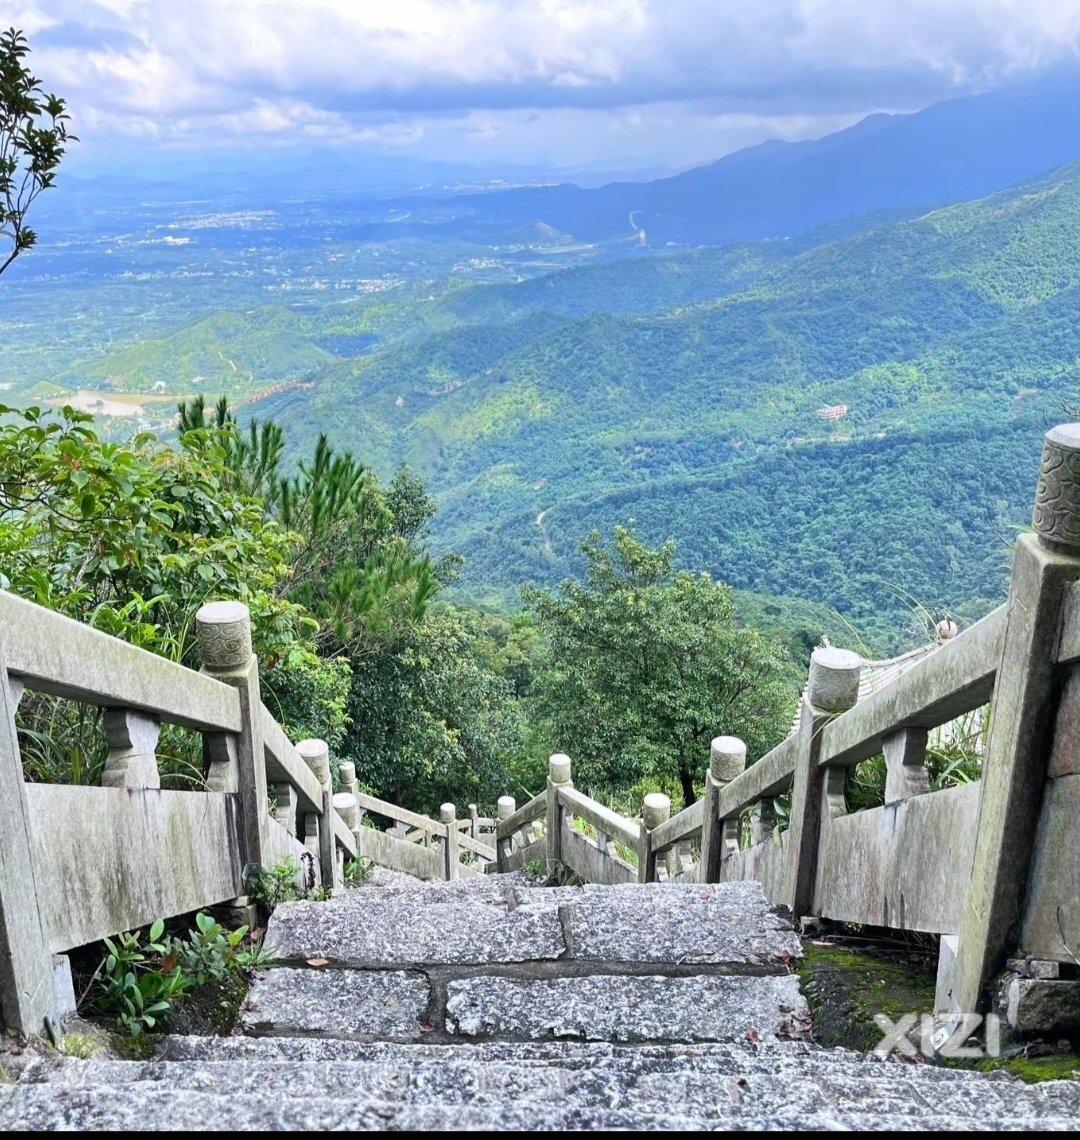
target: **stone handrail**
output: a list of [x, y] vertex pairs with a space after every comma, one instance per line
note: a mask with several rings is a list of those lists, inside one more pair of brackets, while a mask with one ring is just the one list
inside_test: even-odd
[[[254, 872], [293, 857], [305, 886], [341, 891], [346, 860], [358, 857], [436, 878], [473, 874], [495, 860], [495, 849], [481, 841], [485, 822], [472, 804], [462, 833], [452, 805], [444, 805], [440, 822], [360, 794], [353, 764], [340, 764], [340, 792], [333, 794], [329, 748], [320, 740], [292, 742], [262, 702], [247, 609], [239, 603], [210, 603], [197, 614], [200, 673], [0, 590], [0, 822], [5, 844], [0, 866], [0, 944], [10, 949], [0, 957], [0, 1017], [4, 1026], [24, 1034], [39, 1033], [49, 1018], [75, 1009], [67, 951], [107, 936], [205, 908], [220, 908], [237, 924], [256, 919], [247, 889]], [[108, 750], [99, 787], [26, 783], [14, 713], [27, 690], [100, 706]], [[202, 734], [205, 790], [162, 790], [156, 752], [162, 723], [175, 723]], [[437, 851], [418, 849], [363, 825], [361, 803], [367, 810], [424, 827], [438, 839]]]
[[[714, 740], [702, 799], [672, 818], [666, 796], [649, 795], [643, 804], [638, 874], [645, 881], [687, 877], [702, 882], [757, 878], [772, 901], [790, 908], [797, 919], [832, 920], [942, 935], [936, 1008], [954, 1018], [985, 1008], [988, 983], [1010, 957], [1031, 962], [1028, 979], [1058, 979], [1061, 964], [1073, 970], [1080, 925], [1080, 669], [1080, 423], [1053, 429], [1046, 437], [1033, 514], [1033, 534], [1022, 534], [1016, 544], [1008, 602], [958, 636], [953, 637], [878, 690], [858, 699], [862, 659], [836, 648], [815, 649], [796, 731], [748, 768], [742, 743], [727, 736]], [[544, 844], [530, 847], [596, 881], [612, 881], [610, 862], [587, 854], [558, 815], [570, 810], [593, 823], [597, 814], [570, 786], [570, 760], [553, 756], [544, 805], [530, 802], [527, 820], [545, 819]], [[981, 742], [981, 780], [932, 791], [926, 761], [929, 731], [990, 704], [990, 728]], [[847, 769], [882, 754], [886, 772], [883, 806], [849, 814], [844, 792]], [[510, 814], [499, 826], [500, 867], [515, 855], [502, 847], [527, 819]], [[1009, 1011], [1036, 983], [1080, 987], [1080, 982], [1030, 980], [1009, 990]], [[787, 827], [774, 811], [776, 797], [791, 792]]]

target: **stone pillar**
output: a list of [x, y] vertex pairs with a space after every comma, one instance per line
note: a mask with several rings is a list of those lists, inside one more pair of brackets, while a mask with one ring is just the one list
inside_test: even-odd
[[720, 882], [720, 869], [723, 859], [739, 850], [739, 817], [721, 820], [719, 816], [720, 791], [746, 768], [746, 744], [737, 737], [722, 736], [714, 739], [710, 747], [710, 763], [705, 782], [701, 859], [698, 882]]
[[356, 810], [354, 814], [355, 823], [351, 827], [357, 847], [357, 858], [360, 858], [360, 831], [363, 814], [358, 805], [359, 784], [356, 776], [355, 763], [344, 761], [340, 764], [339, 771], [340, 791], [353, 797], [356, 804]]
[[447, 881], [456, 880], [459, 876], [459, 865], [460, 853], [456, 820], [456, 806], [452, 803], [443, 803], [440, 808], [440, 822], [444, 825], [445, 831], [443, 842], [445, 864], [444, 869], [444, 876]]
[[298, 800], [296, 791], [289, 782], [281, 782], [274, 785], [275, 793], [275, 800], [274, 819], [291, 834], [296, 835]]
[[886, 763], [885, 805], [893, 804], [930, 791], [929, 778], [925, 763], [928, 732], [922, 728], [908, 728], [892, 734], [883, 740], [883, 751]]
[[857, 700], [862, 660], [855, 652], [822, 646], [812, 653], [809, 681], [800, 716], [798, 752], [795, 765], [790, 826], [785, 841], [790, 879], [793, 917], [797, 920], [812, 913], [820, 828], [826, 784], [834, 795], [836, 775], [820, 769], [818, 764], [822, 730], [830, 720], [855, 704]]
[[240, 794], [245, 848], [244, 859], [247, 866], [263, 867], [267, 824], [269, 818], [265, 761], [259, 723], [262, 711], [257, 660], [252, 652], [250, 619], [247, 607], [240, 602], [215, 602], [202, 606], [196, 617], [198, 648], [203, 672], [235, 688], [240, 698], [241, 728], [232, 748], [222, 742], [207, 742], [211, 758], [211, 774], [218, 784], [230, 782], [229, 773], [221, 770], [221, 763], [229, 764], [230, 752], [234, 754], [235, 774], [233, 781]]
[[562, 810], [559, 803], [558, 794], [560, 788], [572, 787], [571, 764], [570, 758], [564, 754], [554, 754], [549, 759], [549, 769], [547, 783], [546, 828], [546, 862], [549, 879], [555, 872], [556, 868], [562, 861]]
[[350, 831], [355, 832], [358, 826], [358, 807], [356, 798], [353, 794], [346, 792], [339, 792], [334, 795], [332, 801], [333, 808], [341, 818]]
[[992, 699], [992, 717], [983, 766], [982, 788], [971, 879], [959, 929], [952, 977], [938, 977], [938, 999], [941, 1012], [961, 1014], [979, 1009], [987, 982], [1002, 967], [1021, 918], [1031, 855], [1051, 749], [1059, 691], [1055, 657], [1066, 586], [1080, 579], [1080, 423], [1054, 427], [1046, 436], [1033, 513], [1034, 533], [1018, 536], [1007, 603], [1007, 626]]
[[468, 806], [468, 813], [470, 822], [469, 827], [469, 834], [475, 840], [479, 840], [479, 818], [478, 805], [471, 802]]
[[41, 1034], [54, 1006], [53, 965], [38, 900], [29, 815], [15, 721], [16, 691], [21, 692], [21, 684], [10, 684], [6, 667], [4, 631], [0, 626], [0, 832], [4, 849], [0, 861], [0, 1014], [5, 1028], [26, 1036]]
[[157, 764], [156, 749], [160, 733], [160, 720], [157, 716], [126, 708], [107, 708], [104, 712], [104, 723], [108, 752], [101, 778], [102, 787], [160, 788], [160, 777]]
[[328, 744], [319, 739], [307, 739], [296, 743], [296, 750], [319, 780], [321, 787], [321, 806], [319, 832], [319, 858], [323, 885], [334, 891], [343, 888], [343, 879], [339, 876], [333, 820], [333, 796]]
[[[512, 852], [513, 842], [513, 835], [500, 838], [496, 829], [495, 837], [496, 857], [496, 868], [498, 872], [503, 873], [509, 870], [509, 860]], [[513, 796], [506, 795], [499, 798], [497, 802], [496, 825], [510, 818], [516, 812], [516, 802]]]
[[643, 798], [641, 830], [641, 845], [642, 851], [639, 857], [639, 882], [646, 883], [659, 881], [656, 852], [653, 851], [651, 833], [671, 816], [671, 802], [669, 797], [661, 793], [648, 793]]

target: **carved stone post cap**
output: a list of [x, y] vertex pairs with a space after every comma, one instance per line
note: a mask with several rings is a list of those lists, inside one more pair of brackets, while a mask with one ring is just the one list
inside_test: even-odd
[[342, 761], [339, 768], [341, 784], [352, 784], [356, 782], [356, 778], [355, 763], [347, 761]]
[[516, 810], [516, 801], [514, 797], [507, 795], [499, 797], [497, 804], [497, 819], [506, 819], [513, 815]]
[[1080, 551], [1080, 424], [1071, 423], [1057, 426], [1046, 433], [1032, 519], [1033, 527], [1043, 545], [1050, 549], [1074, 554]]
[[444, 823], [450, 823], [455, 821], [456, 817], [456, 806], [452, 803], [445, 803], [440, 806], [440, 821]]
[[551, 782], [558, 785], [570, 783], [571, 779], [571, 762], [570, 757], [564, 754], [554, 754], [549, 759], [549, 778]]
[[653, 792], [645, 795], [643, 801], [643, 820], [646, 828], [651, 831], [670, 818], [671, 808], [670, 798], [666, 794]]
[[298, 742], [295, 746], [298, 753], [318, 779], [321, 785], [326, 786], [331, 782], [331, 775], [328, 744], [324, 741], [317, 739], [307, 739]]
[[836, 712], [850, 708], [856, 703], [863, 659], [856, 652], [830, 647], [821, 647], [814, 650], [811, 659], [808, 690], [809, 703], [814, 707], [826, 711]]
[[249, 662], [252, 651], [250, 617], [248, 607], [242, 603], [233, 601], [210, 602], [200, 608], [196, 616], [197, 637], [200, 657], [203, 667], [209, 670], [225, 671], [245, 667]]
[[739, 738], [732, 736], [720, 736], [711, 740], [710, 751], [710, 772], [715, 781], [730, 782], [744, 770], [746, 758], [746, 744]]

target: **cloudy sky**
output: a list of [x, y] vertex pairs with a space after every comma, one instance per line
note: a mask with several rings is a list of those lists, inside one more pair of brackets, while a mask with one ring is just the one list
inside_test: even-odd
[[0, 1], [0, 26], [19, 26], [30, 36], [35, 70], [50, 88], [69, 99], [83, 143], [81, 161], [93, 164], [120, 152], [255, 146], [372, 148], [426, 159], [571, 167], [593, 162], [652, 170], [690, 165], [768, 137], [817, 137], [875, 110], [912, 110], [943, 97], [987, 89], [1076, 57], [1080, 43], [1080, 0], [35, 0], [29, 3]]

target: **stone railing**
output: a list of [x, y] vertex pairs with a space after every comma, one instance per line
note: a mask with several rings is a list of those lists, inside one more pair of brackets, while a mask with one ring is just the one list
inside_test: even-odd
[[[899, 677], [858, 701], [861, 658], [848, 651], [824, 647], [814, 652], [797, 731], [747, 769], [742, 742], [725, 736], [714, 740], [703, 798], [671, 819], [666, 796], [647, 796], [640, 822], [623, 819], [571, 789], [567, 758], [554, 757], [546, 792], [520, 809], [501, 799], [496, 843], [500, 869], [518, 866], [531, 859], [561, 860], [588, 881], [619, 882], [634, 876], [629, 864], [611, 854], [610, 839], [620, 839], [637, 855], [637, 879], [760, 880], [772, 902], [789, 907], [797, 919], [816, 918], [942, 935], [936, 1000], [939, 1012], [958, 1015], [985, 1008], [988, 984], [1008, 963], [1015, 971], [1008, 994], [1009, 1017], [1022, 1029], [1026, 993], [1036, 1003], [1080, 1002], [1080, 981], [1072, 980], [1080, 956], [1080, 425], [1065, 425], [1047, 433], [1030, 534], [1018, 538], [1007, 603], [909, 668]], [[991, 729], [982, 747], [982, 780], [931, 791], [926, 764], [928, 732], [991, 702]], [[844, 795], [847, 769], [882, 754], [887, 774], [883, 806], [849, 814]], [[785, 830], [777, 826], [773, 801], [790, 792], [790, 814]], [[574, 815], [595, 827], [597, 840], [587, 840], [566, 826]]]
[[[339, 794], [332, 792], [329, 749], [323, 740], [291, 741], [262, 702], [247, 610], [241, 603], [209, 603], [196, 616], [201, 673], [184, 667], [9, 594], [0, 592], [0, 825], [0, 1011], [4, 1026], [25, 1033], [39, 1033], [49, 1018], [74, 1009], [74, 995], [65, 951], [164, 918], [223, 905], [250, 916], [247, 888], [252, 872], [294, 857], [307, 887], [343, 888], [345, 860], [358, 857], [437, 879], [472, 873], [495, 859], [494, 848], [455, 827], [452, 804], [438, 823], [359, 793], [353, 764], [341, 763]], [[100, 786], [27, 783], [24, 779], [14, 713], [27, 689], [102, 707], [107, 750]], [[156, 751], [162, 723], [181, 725], [202, 735], [205, 788], [197, 791], [161, 790]], [[422, 826], [438, 838], [439, 851], [425, 850], [364, 826], [363, 812]]]

